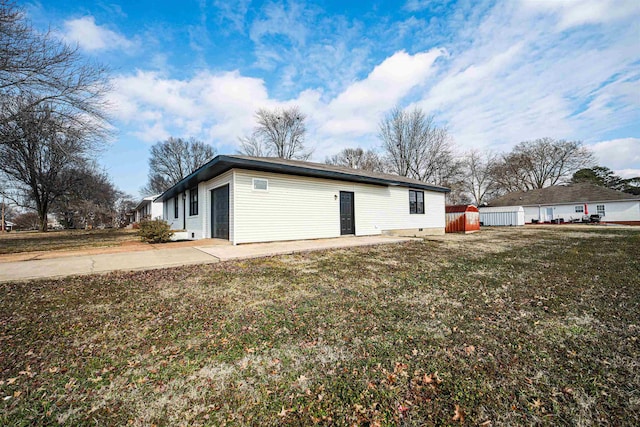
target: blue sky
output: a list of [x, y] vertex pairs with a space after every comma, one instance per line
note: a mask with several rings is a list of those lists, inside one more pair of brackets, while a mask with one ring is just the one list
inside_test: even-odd
[[149, 146], [169, 136], [195, 137], [215, 146], [219, 153], [235, 153], [239, 137], [251, 131], [256, 108], [298, 105], [308, 116], [308, 145], [315, 150], [312, 160], [320, 161], [346, 147], [378, 148], [377, 125], [385, 113], [395, 106], [423, 108], [449, 129], [459, 155], [470, 149], [504, 151], [521, 141], [545, 136], [583, 140], [597, 155], [600, 163], [625, 176], [640, 175], [640, 2], [623, 0], [521, 0], [487, 1], [422, 0], [354, 2], [336, 1], [227, 1], [221, 0], [181, 1], [44, 1], [23, 3], [31, 20], [40, 28], [51, 28], [63, 39], [78, 46], [87, 55], [110, 66], [114, 89], [110, 97], [115, 135], [100, 160], [119, 188], [135, 195], [146, 181]]

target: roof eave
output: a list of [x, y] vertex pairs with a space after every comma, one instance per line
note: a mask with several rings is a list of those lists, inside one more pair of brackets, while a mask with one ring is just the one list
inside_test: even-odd
[[233, 167], [241, 169], [246, 169], [305, 176], [371, 184], [388, 186], [389, 185], [423, 189], [433, 191], [447, 193], [451, 191], [448, 188], [436, 186], [424, 183], [410, 183], [398, 180], [364, 176], [356, 173], [352, 174], [344, 172], [324, 170], [316, 169], [302, 166], [278, 164], [265, 161], [249, 159], [241, 159], [233, 157], [227, 157], [236, 162]]
[[[220, 155], [205, 164], [170, 188], [153, 201], [163, 201], [171, 198], [185, 191], [200, 182], [205, 181], [221, 174], [233, 168], [311, 177], [321, 178], [378, 185], [389, 185], [420, 189], [444, 193], [451, 192], [448, 188], [431, 185], [424, 183], [411, 183], [390, 179], [372, 177], [335, 171], [327, 171], [295, 165], [287, 165], [252, 159], [245, 159], [224, 155]], [[207, 173], [208, 169], [213, 172]]]
[[598, 200], [577, 201], [561, 202], [541, 203], [525, 204], [521, 204], [517, 206], [533, 206], [554, 205], [566, 205], [579, 204], [592, 203], [590, 204], [597, 203], [622, 202], [635, 202], [640, 201], [640, 198], [633, 198], [629, 199], [620, 199]]
[[147, 203], [152, 203], [150, 202], [152, 201], [143, 199], [143, 200], [138, 203], [135, 208], [135, 210], [139, 210], [144, 205]]

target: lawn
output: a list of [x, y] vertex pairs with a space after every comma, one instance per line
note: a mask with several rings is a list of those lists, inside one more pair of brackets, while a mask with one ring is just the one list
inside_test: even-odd
[[609, 227], [558, 228], [506, 229], [402, 244], [329, 251], [170, 269], [0, 285], [0, 425], [7, 425], [295, 425], [640, 425], [640, 231]]
[[77, 250], [100, 247], [106, 247], [119, 246], [126, 242], [132, 242], [141, 240], [133, 230], [111, 229], [105, 229], [103, 230], [72, 230], [41, 232], [20, 232], [0, 233], [0, 255], [5, 254], [39, 251], [68, 250]]

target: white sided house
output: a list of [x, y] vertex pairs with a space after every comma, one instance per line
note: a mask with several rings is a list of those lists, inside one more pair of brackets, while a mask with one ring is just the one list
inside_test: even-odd
[[174, 230], [186, 230], [185, 237], [189, 239], [216, 238], [229, 240], [232, 244], [338, 237], [342, 235], [369, 235], [390, 234], [415, 236], [445, 233], [445, 195], [449, 189], [408, 178], [302, 161], [231, 155], [219, 155], [179, 182], [156, 199], [164, 205], [164, 218]]
[[134, 221], [138, 223], [144, 219], [163, 219], [163, 203], [153, 201], [159, 197], [159, 195], [153, 196], [146, 197], [140, 201], [140, 202], [135, 208], [135, 214]]
[[634, 195], [587, 183], [553, 186], [541, 189], [517, 192], [513, 192], [492, 201], [489, 207], [481, 207], [479, 212], [488, 211], [497, 208], [513, 211], [520, 208], [524, 209], [524, 222], [529, 223], [575, 222], [595, 214], [599, 215], [602, 222], [632, 225], [640, 225], [640, 196]]

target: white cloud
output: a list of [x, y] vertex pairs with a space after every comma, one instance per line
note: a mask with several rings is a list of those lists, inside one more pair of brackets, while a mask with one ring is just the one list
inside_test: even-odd
[[[162, 73], [145, 70], [115, 78], [112, 102], [119, 106], [116, 116], [145, 141], [156, 141], [160, 135], [195, 136], [217, 145], [236, 146], [238, 137], [251, 131], [256, 108], [298, 104], [309, 117], [309, 145], [316, 148], [314, 157], [317, 161], [347, 146], [373, 147], [378, 144], [377, 127], [383, 113], [396, 105], [420, 106], [447, 125], [459, 149], [490, 148], [495, 151], [506, 150], [518, 142], [545, 136], [556, 138], [581, 139], [591, 144], [610, 136], [613, 130], [639, 122], [637, 95], [640, 91], [640, 53], [637, 48], [638, 31], [632, 17], [608, 9], [599, 16], [596, 26], [586, 31], [577, 23], [596, 22], [589, 18], [570, 18], [576, 6], [537, 6], [527, 2], [500, 2], [460, 27], [441, 48], [431, 48], [412, 53], [399, 49], [383, 55], [372, 41], [359, 42], [365, 29], [340, 17], [312, 26], [317, 12], [293, 3], [267, 5], [250, 29], [260, 67], [277, 69], [271, 77], [269, 91], [265, 78], [246, 76], [239, 71], [201, 72], [187, 79], [173, 79]], [[602, 163], [616, 170], [638, 170], [638, 164], [613, 165], [615, 158], [606, 158]], [[323, 32], [322, 41], [310, 36], [311, 28]], [[572, 22], [558, 33], [559, 22]], [[637, 10], [627, 6], [627, 14]], [[426, 40], [415, 40], [424, 46]]]
[[268, 98], [263, 80], [241, 76], [237, 71], [214, 74], [203, 72], [187, 80], [170, 79], [157, 72], [139, 71], [135, 75], [120, 76], [113, 79], [114, 92], [110, 95], [110, 101], [115, 107], [113, 114], [118, 119], [142, 131], [135, 131], [138, 137], [148, 132], [153, 136], [140, 138], [146, 141], [156, 141], [159, 135], [172, 133], [177, 136], [194, 136], [232, 144], [236, 137], [250, 130], [252, 123], [252, 116], [257, 108], [273, 104]]
[[128, 50], [135, 46], [134, 42], [130, 41], [126, 37], [119, 33], [109, 29], [104, 26], [96, 25], [94, 16], [85, 16], [85, 17], [64, 21], [64, 26], [65, 30], [63, 36], [65, 40], [71, 43], [78, 43], [82, 49], [88, 51], [111, 50]]
[[268, 3], [263, 9], [264, 18], [255, 20], [252, 24], [250, 31], [250, 37], [255, 42], [261, 42], [263, 38], [271, 36], [283, 36], [289, 39], [289, 41], [300, 46], [304, 46], [309, 29], [305, 24], [311, 19], [314, 14], [310, 9], [306, 9], [304, 6], [294, 2], [289, 2], [286, 7], [283, 3]]
[[379, 120], [383, 112], [390, 109], [400, 102], [414, 88], [423, 84], [428, 76], [433, 72], [432, 67], [434, 60], [447, 53], [440, 49], [435, 49], [428, 52], [424, 52], [411, 55], [403, 51], [397, 52], [375, 67], [366, 79], [355, 82], [330, 102], [327, 109], [329, 116], [320, 129], [332, 136], [344, 134], [354, 134], [358, 136], [375, 132]]
[[[312, 87], [322, 87], [326, 96], [334, 96], [341, 92], [344, 88], [370, 71], [373, 65], [384, 58], [372, 58], [381, 51], [376, 52], [371, 48], [375, 43], [367, 34], [367, 30], [372, 31], [358, 20], [339, 15], [326, 16], [316, 5], [288, 1], [268, 3], [256, 11], [256, 16], [249, 26], [249, 37], [253, 44], [254, 66], [271, 74], [269, 80], [277, 82], [271, 86], [274, 96], [281, 98], [296, 97], [297, 93]], [[389, 55], [401, 47], [395, 48], [389, 45], [385, 54]], [[385, 27], [385, 31], [392, 31], [396, 28]]]
[[323, 100], [323, 92], [318, 89], [309, 89], [288, 100], [278, 100], [271, 98], [262, 79], [243, 76], [237, 71], [217, 73], [202, 72], [187, 80], [170, 79], [157, 72], [139, 70], [133, 75], [115, 77], [113, 81], [114, 91], [109, 100], [116, 108], [113, 113], [122, 122], [135, 129], [132, 133], [144, 141], [153, 142], [163, 135], [190, 136], [202, 138], [217, 145], [233, 146], [237, 144], [237, 138], [250, 132], [254, 125], [254, 115], [257, 108], [298, 105], [309, 117], [309, 143], [317, 148], [316, 153], [319, 159], [332, 152], [354, 144], [354, 139], [370, 136], [376, 132], [378, 122], [384, 112], [397, 104], [415, 88], [421, 85], [432, 72], [434, 61], [446, 52], [437, 49], [412, 55], [403, 51], [397, 52], [377, 65], [366, 78], [354, 82], [333, 99]]
[[623, 177], [628, 178], [635, 176], [640, 176], [640, 138], [631, 137], [602, 141], [594, 144], [590, 146], [598, 159], [598, 164], [609, 168], [615, 171]]
[[189, 37], [189, 45], [192, 50], [198, 52], [203, 52], [211, 43], [211, 42], [207, 25], [207, 4], [206, 0], [198, 0], [200, 12], [199, 15], [199, 22], [196, 24], [187, 26], [187, 30]]
[[403, 7], [403, 9], [412, 12], [416, 12], [421, 11], [427, 9], [438, 9], [447, 7], [452, 0], [408, 0]]
[[234, 27], [232, 29], [242, 32], [245, 24], [244, 20], [251, 0], [237, 0], [233, 1], [229, 0], [214, 0], [213, 4], [218, 10], [217, 18], [220, 23], [223, 24], [224, 28]]
[[[637, 46], [637, 28], [630, 17], [616, 23], [595, 28], [588, 33], [579, 30], [560, 33], [555, 31], [556, 19], [543, 18], [517, 3], [498, 3], [482, 20], [477, 27], [468, 30], [474, 34], [470, 42], [453, 37], [454, 44], [446, 47], [451, 55], [438, 62], [438, 71], [432, 83], [415, 103], [447, 123], [457, 144], [463, 149], [475, 147], [490, 147], [495, 150], [506, 150], [518, 142], [545, 136], [596, 141], [608, 132], [637, 121], [640, 72], [637, 66], [640, 56]], [[548, 13], [564, 14], [564, 9], [556, 11], [553, 7]], [[600, 18], [604, 24], [613, 18]]]
[[144, 125], [139, 131], [133, 132], [133, 135], [144, 142], [153, 143], [164, 140], [171, 136], [169, 132], [165, 129], [161, 122], [156, 122], [151, 125]]
[[628, 169], [616, 170], [615, 173], [622, 178], [627, 179], [640, 177], [640, 168], [638, 169]]
[[640, 3], [636, 0], [569, 0], [555, 1], [523, 0], [523, 3], [526, 8], [540, 12], [552, 13], [556, 15], [557, 19], [557, 29], [564, 30], [577, 26], [588, 24], [597, 24], [608, 23], [631, 16], [640, 12]]

